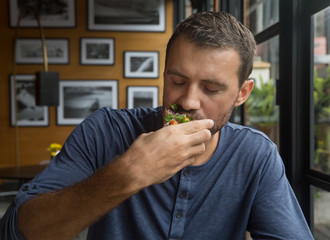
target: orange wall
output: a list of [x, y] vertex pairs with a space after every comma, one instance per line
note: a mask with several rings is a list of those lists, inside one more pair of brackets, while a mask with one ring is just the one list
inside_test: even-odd
[[[68, 65], [49, 65], [49, 71], [56, 71], [60, 72], [60, 79], [65, 80], [92, 80], [113, 79], [118, 80], [118, 100], [119, 108], [126, 108], [126, 87], [132, 85], [150, 85], [159, 87], [159, 104], [161, 104], [162, 94], [162, 75], [164, 68], [164, 63], [166, 44], [173, 30], [173, 20], [172, 22], [173, 8], [172, 1], [166, 1], [166, 31], [159, 33], [131, 32], [118, 32], [88, 31], [86, 26], [87, 0], [80, 0], [76, 2], [76, 27], [67, 29], [63, 28], [45, 28], [44, 33], [46, 38], [69, 38], [69, 45], [70, 57]], [[1, 1], [0, 4], [0, 115], [0, 167], [13, 166], [16, 164], [15, 152], [15, 128], [10, 126], [10, 114], [9, 77], [13, 70], [12, 62], [13, 60], [13, 46], [15, 29], [9, 27], [8, 8], [8, 1]], [[56, 125], [56, 111], [55, 107], [49, 107], [49, 127], [18, 127], [18, 140], [19, 164], [24, 165], [37, 164], [41, 161], [49, 159], [49, 152], [46, 150], [49, 144], [55, 142], [63, 144], [70, 133], [74, 128], [74, 126], [60, 126]], [[125, 79], [123, 76], [123, 52], [126, 50], [134, 50], [159, 51], [160, 66], [158, 79]], [[90, 37], [111, 38], [115, 38], [115, 65], [111, 66], [84, 66], [80, 65], [80, 37]], [[43, 65], [17, 65], [17, 74], [34, 74], [35, 72], [43, 70]], [[39, 38], [39, 33], [38, 28], [22, 28], [19, 32], [19, 37]]]

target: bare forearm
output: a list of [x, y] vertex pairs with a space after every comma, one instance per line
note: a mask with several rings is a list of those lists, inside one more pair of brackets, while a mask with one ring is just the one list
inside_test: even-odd
[[126, 199], [133, 195], [141, 189], [136, 185], [132, 186], [133, 181], [127, 177], [127, 173], [124, 165], [119, 160], [100, 170], [88, 179], [75, 185], [59, 191], [45, 194], [38, 196], [28, 201], [19, 208], [18, 221], [21, 231], [27, 239], [72, 239], [77, 235], [85, 228]]

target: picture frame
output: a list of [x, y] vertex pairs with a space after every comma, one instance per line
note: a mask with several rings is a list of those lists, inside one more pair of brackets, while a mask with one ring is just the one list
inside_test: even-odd
[[141, 0], [135, 1], [125, 0], [121, 0], [119, 5], [117, 0], [88, 0], [88, 21], [87, 26], [88, 30], [113, 31], [131, 31], [154, 32], [164, 32], [166, 28], [165, 0]]
[[127, 78], [158, 78], [159, 76], [159, 52], [157, 51], [125, 51], [124, 54], [124, 77]]
[[81, 38], [80, 43], [80, 63], [83, 65], [114, 65], [115, 61], [115, 54], [114, 49], [115, 49], [114, 45], [115, 43], [114, 38]]
[[62, 80], [59, 84], [59, 105], [57, 108], [57, 125], [78, 125], [93, 112], [104, 107], [109, 107], [114, 109], [118, 108], [118, 80]]
[[[20, 12], [22, 8], [27, 6], [32, 7], [39, 17], [40, 23], [43, 28], [72, 28], [76, 27], [76, 0], [62, 0], [60, 1], [44, 0], [24, 1], [18, 0], [9, 0], [9, 23], [10, 27], [16, 27]], [[20, 23], [20, 27], [38, 27], [38, 24], [32, 11], [27, 10], [24, 15], [21, 19]]]
[[[36, 95], [35, 90], [36, 76], [33, 74], [19, 74], [15, 75], [10, 75], [10, 126], [16, 126], [16, 111], [15, 90], [17, 95], [16, 97], [17, 101], [17, 126], [22, 127], [26, 127], [49, 126], [49, 108], [46, 106], [36, 106]], [[15, 88], [15, 77], [16, 79], [16, 91]]]
[[[42, 64], [44, 63], [42, 42], [41, 39], [33, 38], [19, 38], [16, 42], [15, 50], [16, 62], [18, 64]], [[62, 39], [58, 38], [59, 39], [46, 39], [45, 41], [47, 52], [47, 56], [48, 64], [69, 64], [69, 39], [63, 38]]]
[[144, 108], [149, 107], [156, 108], [158, 105], [158, 95], [159, 97], [158, 90], [158, 86], [128, 86], [127, 89], [127, 107], [128, 109], [133, 108]]

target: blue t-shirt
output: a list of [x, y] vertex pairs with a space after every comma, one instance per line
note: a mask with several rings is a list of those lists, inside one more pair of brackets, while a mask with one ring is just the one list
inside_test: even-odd
[[[285, 170], [275, 144], [262, 133], [250, 128], [228, 123], [221, 130], [219, 143], [213, 156], [203, 165], [186, 167], [165, 182], [145, 188], [125, 201], [105, 215], [89, 228], [88, 239], [99, 240], [134, 240], [138, 239], [147, 240], [180, 239], [194, 240], [215, 239], [244, 239], [246, 230], [250, 231], [254, 239], [291, 239], [304, 240], [313, 239], [295, 196], [285, 175]], [[61, 151], [45, 170], [30, 183], [23, 186], [13, 204], [7, 212], [1, 223], [2, 239], [24, 239], [17, 226], [17, 217], [18, 207], [28, 199], [38, 194], [64, 188], [86, 179], [97, 170], [125, 152], [140, 134], [156, 130], [162, 127], [162, 107], [154, 109], [115, 110], [104, 108], [94, 113], [75, 129], [66, 142]]]

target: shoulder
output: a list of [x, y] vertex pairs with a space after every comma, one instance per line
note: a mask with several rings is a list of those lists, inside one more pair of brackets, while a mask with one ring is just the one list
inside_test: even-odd
[[277, 169], [281, 173], [283, 166], [282, 160], [279, 154], [276, 144], [269, 139], [269, 137], [262, 132], [252, 128], [244, 126], [228, 123], [223, 128], [221, 131], [220, 142], [220, 146], [222, 149], [222, 154], [225, 154], [227, 156], [231, 156], [231, 160], [235, 166], [243, 166], [251, 171], [255, 171], [260, 172], [270, 168]]
[[103, 108], [94, 112], [75, 128], [68, 138], [69, 141], [81, 142], [83, 138], [85, 143], [92, 143], [96, 146], [100, 142], [109, 144], [109, 145], [118, 143], [120, 146], [124, 140], [127, 146], [137, 138], [141, 134], [157, 130], [162, 124], [162, 107], [157, 108], [133, 109], [120, 109], [120, 110], [108, 108]]
[[231, 141], [235, 139], [240, 144], [249, 144], [253, 145], [260, 144], [267, 146], [271, 146], [276, 147], [275, 143], [272, 142], [267, 135], [260, 131], [249, 127], [235, 124], [228, 122], [223, 128], [221, 131], [221, 136], [223, 136]]

